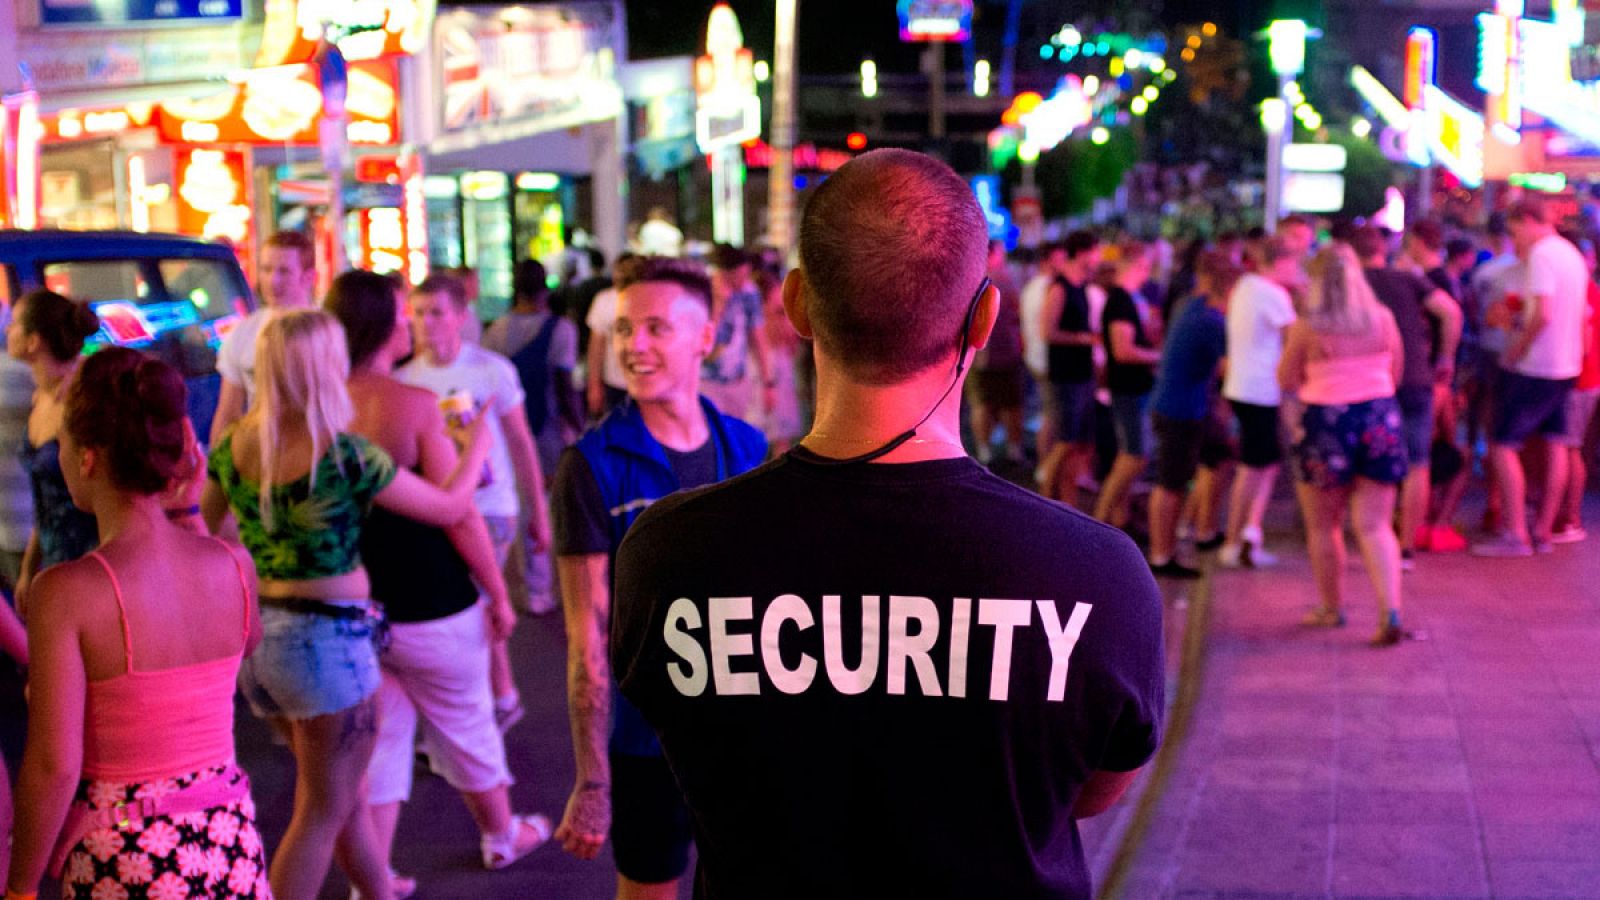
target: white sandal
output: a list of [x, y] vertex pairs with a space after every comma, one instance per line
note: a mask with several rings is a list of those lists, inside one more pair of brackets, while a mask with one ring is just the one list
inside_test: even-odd
[[[486, 869], [495, 870], [506, 868], [533, 852], [549, 840], [553, 832], [553, 827], [549, 818], [541, 814], [521, 814], [513, 816], [511, 825], [505, 833], [494, 835], [484, 834], [480, 841], [483, 865]], [[519, 841], [525, 829], [531, 830], [536, 839]]]
[[[391, 890], [394, 900], [406, 900], [416, 892], [418, 885], [416, 878], [400, 875], [391, 868], [390, 872], [391, 878]], [[352, 886], [350, 894], [350, 900], [362, 900], [363, 896], [359, 890]]]

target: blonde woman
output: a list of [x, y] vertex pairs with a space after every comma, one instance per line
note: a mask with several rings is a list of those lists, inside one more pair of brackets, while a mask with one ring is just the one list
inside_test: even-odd
[[1307, 530], [1308, 549], [1321, 603], [1304, 619], [1307, 625], [1325, 627], [1343, 626], [1340, 579], [1345, 563], [1344, 524], [1348, 507], [1364, 564], [1376, 590], [1381, 612], [1374, 646], [1390, 646], [1402, 640], [1399, 545], [1392, 524], [1397, 488], [1407, 472], [1406, 450], [1395, 389], [1405, 359], [1394, 316], [1376, 298], [1351, 247], [1338, 242], [1318, 254], [1310, 266], [1311, 279], [1302, 316], [1290, 327], [1278, 374], [1282, 387], [1305, 404], [1295, 448], [1299, 498]]
[[407, 470], [397, 470], [388, 454], [347, 429], [354, 415], [347, 387], [349, 365], [344, 331], [333, 317], [321, 311], [293, 310], [274, 316], [257, 337], [256, 405], [219, 439], [210, 456], [210, 477], [201, 506], [213, 530], [231, 512], [259, 573], [264, 638], [241, 672], [240, 685], [255, 712], [287, 734], [298, 765], [295, 809], [271, 867], [270, 884], [278, 900], [310, 900], [318, 894], [335, 850], [353, 885], [369, 900], [393, 898], [390, 874], [365, 813], [365, 774], [376, 734], [374, 697], [380, 678], [373, 638], [381, 625], [369, 601], [370, 585], [358, 553], [362, 526], [373, 504], [442, 528], [466, 518], [486, 450], [479, 428], [442, 490]]

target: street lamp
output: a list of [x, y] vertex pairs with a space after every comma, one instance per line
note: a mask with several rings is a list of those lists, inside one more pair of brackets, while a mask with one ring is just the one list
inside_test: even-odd
[[[1267, 175], [1266, 179], [1265, 226], [1269, 233], [1274, 230], [1281, 215], [1283, 184], [1283, 153], [1290, 126], [1289, 109], [1305, 100], [1295, 80], [1305, 68], [1305, 43], [1310, 38], [1320, 36], [1320, 31], [1308, 28], [1306, 21], [1295, 19], [1273, 20], [1262, 34], [1269, 41], [1268, 52], [1272, 70], [1279, 80], [1277, 96], [1262, 103], [1262, 122], [1267, 138]], [[1320, 117], [1313, 119], [1320, 128]]]
[[861, 90], [863, 97], [872, 98], [878, 94], [877, 67], [873, 59], [869, 58], [863, 60], [860, 66]]

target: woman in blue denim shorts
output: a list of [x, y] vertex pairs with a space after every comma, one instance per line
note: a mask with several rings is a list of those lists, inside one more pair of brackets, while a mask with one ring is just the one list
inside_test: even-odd
[[1392, 522], [1397, 490], [1407, 471], [1407, 458], [1395, 388], [1404, 363], [1403, 348], [1393, 315], [1377, 300], [1351, 247], [1337, 242], [1317, 255], [1310, 267], [1311, 282], [1300, 318], [1290, 327], [1278, 374], [1285, 392], [1297, 395], [1304, 408], [1294, 447], [1298, 479], [1297, 488], [1307, 530], [1308, 549], [1321, 603], [1303, 621], [1309, 626], [1336, 627], [1344, 624], [1340, 580], [1345, 563], [1344, 524], [1348, 508], [1364, 563], [1380, 601], [1380, 619], [1373, 645], [1388, 646], [1400, 642], [1400, 553]]
[[311, 900], [319, 893], [337, 840], [343, 832], [342, 862], [352, 883], [367, 899], [388, 900], [393, 896], [387, 862], [376, 848], [366, 810], [364, 776], [375, 738], [375, 695], [380, 679], [373, 637], [379, 621], [369, 602], [369, 582], [359, 557], [360, 530], [373, 504], [434, 525], [449, 526], [467, 516], [487, 447], [479, 429], [443, 490], [396, 466], [383, 450], [346, 430], [354, 414], [346, 386], [349, 370], [344, 331], [333, 317], [320, 311], [296, 310], [271, 318], [257, 339], [256, 404], [211, 450], [209, 480], [202, 505], [213, 531], [231, 513], [259, 572], [263, 641], [240, 672], [240, 688], [255, 711], [286, 733], [297, 761], [296, 803], [291, 822], [271, 865], [270, 884], [279, 900]]

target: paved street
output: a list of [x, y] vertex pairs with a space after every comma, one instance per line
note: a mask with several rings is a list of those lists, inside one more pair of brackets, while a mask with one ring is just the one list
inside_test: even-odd
[[[1271, 538], [1285, 564], [1267, 572], [1217, 571], [1209, 582], [1168, 589], [1168, 648], [1174, 678], [1204, 668], [1200, 681], [1173, 687], [1173, 699], [1197, 688], [1191, 709], [1178, 705], [1165, 777], [1154, 767], [1118, 809], [1084, 825], [1085, 845], [1098, 881], [1117, 897], [1593, 897], [1600, 892], [1600, 593], [1592, 584], [1600, 566], [1600, 539], [1532, 560], [1486, 561], [1460, 555], [1423, 557], [1406, 579], [1407, 626], [1427, 637], [1384, 652], [1364, 646], [1376, 616], [1366, 579], [1353, 562], [1346, 582], [1350, 626], [1335, 632], [1309, 631], [1295, 624], [1311, 601], [1310, 578], [1292, 508], [1284, 498], [1274, 510]], [[464, 807], [439, 778], [419, 776], [415, 801], [402, 817], [397, 865], [422, 880], [421, 898], [520, 897], [599, 900], [613, 891], [609, 859], [584, 864], [548, 847], [507, 872], [486, 873], [477, 866], [475, 832]], [[573, 776], [563, 695], [563, 639], [558, 616], [526, 621], [514, 644], [530, 716], [511, 733], [517, 807], [558, 816]], [[262, 823], [272, 845], [286, 822], [291, 801], [290, 760], [247, 715], [241, 717], [241, 755], [256, 780]], [[324, 897], [343, 896], [332, 884]]]
[[1285, 553], [1284, 566], [1267, 572], [1222, 571], [1214, 574], [1204, 675], [1187, 740], [1173, 747], [1173, 769], [1151, 807], [1148, 826], [1115, 897], [1592, 897], [1600, 895], [1600, 602], [1600, 542], [1558, 547], [1552, 556], [1504, 561], [1425, 555], [1405, 578], [1406, 626], [1426, 632], [1427, 639], [1382, 652], [1363, 646], [1377, 619], [1371, 590], [1353, 561], [1346, 583], [1350, 627], [1334, 632], [1301, 629], [1295, 622], [1312, 601], [1309, 568], [1296, 533], [1279, 530], [1274, 548]]

